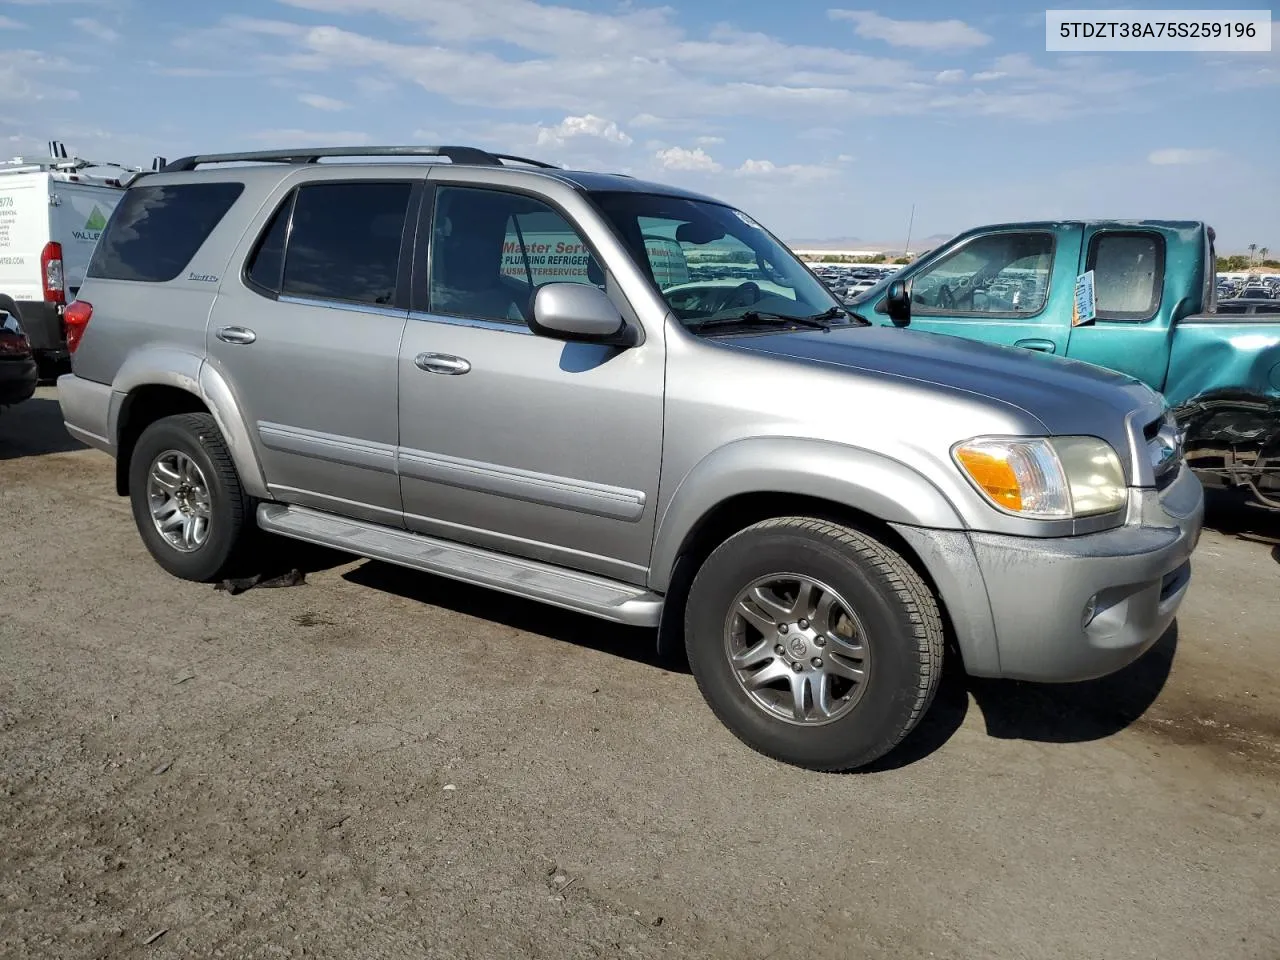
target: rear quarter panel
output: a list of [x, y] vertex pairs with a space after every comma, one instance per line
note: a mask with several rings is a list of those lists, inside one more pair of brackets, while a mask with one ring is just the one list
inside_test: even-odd
[[[205, 178], [202, 182], [247, 182], [246, 188], [176, 278], [166, 282], [135, 282], [86, 277], [77, 297], [93, 305], [93, 317], [71, 362], [75, 375], [101, 383], [113, 383], [124, 362], [140, 350], [182, 350], [202, 359], [206, 356], [206, 328], [219, 285], [229, 268], [230, 257], [254, 211], [261, 205], [262, 191], [254, 190], [250, 179], [228, 169], [222, 176]], [[141, 186], [164, 185], [180, 178], [161, 175], [143, 178]], [[257, 181], [264, 179], [258, 170]]]

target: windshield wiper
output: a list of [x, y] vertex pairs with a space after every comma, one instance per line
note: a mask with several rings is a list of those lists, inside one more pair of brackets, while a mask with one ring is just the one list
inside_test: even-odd
[[791, 324], [828, 331], [832, 328], [830, 321], [846, 315], [848, 311], [838, 307], [833, 307], [820, 313], [806, 316], [796, 316], [767, 311], [747, 310], [740, 314], [726, 317], [713, 317], [689, 322], [687, 326], [694, 331], [715, 327], [739, 324]]

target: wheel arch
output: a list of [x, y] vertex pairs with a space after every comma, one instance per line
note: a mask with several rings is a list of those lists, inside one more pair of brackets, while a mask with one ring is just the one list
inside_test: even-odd
[[135, 355], [122, 366], [112, 385], [111, 409], [108, 420], [108, 435], [116, 451], [116, 492], [124, 497], [129, 491], [129, 462], [138, 438], [149, 425], [164, 417], [183, 413], [204, 412], [213, 416], [228, 447], [245, 491], [260, 500], [268, 498], [265, 480], [240, 407], [232, 390], [220, 373], [197, 355], [174, 349], [160, 349]]
[[820, 441], [786, 440], [739, 441], [699, 462], [677, 489], [660, 520], [651, 564], [650, 587], [666, 595], [658, 639], [659, 655], [674, 655], [682, 648], [684, 612], [688, 589], [700, 565], [715, 547], [734, 534], [762, 520], [785, 516], [801, 516], [827, 520], [866, 532], [901, 554], [935, 593], [950, 632], [946, 601], [922, 556], [895, 528], [895, 524], [959, 530], [964, 526], [954, 508], [941, 492], [913, 469], [877, 454]]

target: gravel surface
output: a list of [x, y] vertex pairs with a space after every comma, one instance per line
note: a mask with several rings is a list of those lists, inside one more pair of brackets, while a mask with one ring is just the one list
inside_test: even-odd
[[170, 578], [146, 555], [104, 455], [80, 448], [64, 434], [52, 388], [0, 416], [0, 956], [7, 958], [187, 957], [766, 958], [1278, 958], [1280, 949], [1280, 520], [1251, 510], [1218, 513], [1202, 541], [1193, 586], [1178, 623], [1150, 654], [1118, 676], [1057, 688], [968, 680], [952, 671], [923, 726], [875, 771], [843, 776], [805, 773], [753, 755], [716, 722], [688, 675], [654, 660], [652, 636], [381, 565], [290, 545], [261, 561], [267, 573], [304, 565], [305, 585], [233, 595]]

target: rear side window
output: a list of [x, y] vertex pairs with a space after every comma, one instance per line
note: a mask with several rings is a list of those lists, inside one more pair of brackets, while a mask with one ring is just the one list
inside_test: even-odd
[[149, 282], [165, 282], [176, 279], [244, 190], [241, 183], [192, 183], [135, 187], [127, 191], [113, 213], [94, 253], [87, 271], [87, 276], [103, 279]]
[[1144, 232], [1105, 232], [1094, 235], [1090, 243], [1086, 269], [1094, 272], [1097, 319], [1144, 321], [1154, 317], [1159, 308], [1162, 297], [1164, 262], [1164, 240], [1159, 234]]
[[256, 286], [274, 293], [279, 291], [283, 272], [285, 247], [290, 217], [293, 206], [294, 194], [290, 194], [273, 216], [250, 258], [246, 276]]
[[366, 304], [391, 305], [395, 300], [402, 240], [412, 188], [411, 182], [369, 182], [325, 183], [302, 186], [297, 191], [287, 243], [280, 291], [283, 295]]

